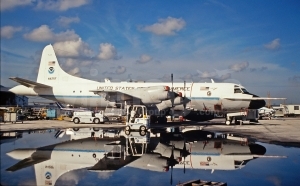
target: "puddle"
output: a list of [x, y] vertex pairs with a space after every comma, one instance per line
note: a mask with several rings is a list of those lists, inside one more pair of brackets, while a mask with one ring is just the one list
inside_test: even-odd
[[8, 185], [111, 185], [170, 185], [174, 185], [196, 179], [209, 181], [224, 182], [230, 185], [298, 185], [297, 179], [300, 172], [300, 149], [296, 148], [257, 142], [252, 139], [241, 136], [230, 136], [224, 133], [217, 133], [196, 130], [188, 131], [183, 134], [179, 133], [149, 133], [131, 132], [130, 134], [118, 129], [105, 130], [100, 128], [82, 128], [77, 131], [70, 129], [60, 131], [55, 129], [34, 131], [25, 131], [2, 133], [1, 144], [1, 185]]

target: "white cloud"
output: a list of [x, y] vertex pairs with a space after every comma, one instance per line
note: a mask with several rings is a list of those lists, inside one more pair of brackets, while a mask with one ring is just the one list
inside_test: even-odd
[[54, 1], [44, 0], [38, 0], [37, 7], [39, 9], [51, 10], [60, 11], [64, 11], [73, 8], [75, 8], [88, 4], [90, 0], [58, 0]]
[[48, 41], [61, 41], [74, 40], [78, 40], [79, 38], [79, 36], [72, 30], [68, 30], [64, 32], [56, 33], [53, 32], [52, 29], [50, 29], [48, 25], [43, 25], [31, 31], [30, 33], [24, 34], [24, 38], [33, 41], [41, 42]]
[[174, 35], [176, 31], [177, 32], [180, 31], [186, 25], [185, 21], [181, 18], [177, 18], [169, 17], [165, 19], [160, 19], [157, 21], [159, 22], [152, 25], [141, 27], [141, 30], [144, 31], [151, 32], [157, 35]]
[[212, 78], [216, 76], [216, 73], [214, 72], [208, 72], [206, 71], [202, 72], [198, 70], [196, 71], [199, 73], [199, 77], [202, 78]]
[[128, 69], [124, 66], [119, 66], [115, 67], [110, 67], [111, 70], [103, 72], [104, 75], [117, 75], [124, 74], [127, 70]]
[[146, 54], [142, 54], [138, 60], [135, 62], [142, 64], [144, 64], [152, 60], [152, 57]]
[[77, 76], [80, 76], [79, 72], [80, 74], [80, 71], [78, 67], [76, 67], [68, 71], [69, 74]]
[[61, 16], [57, 21], [59, 25], [60, 25], [64, 27], [68, 27], [71, 23], [79, 23], [80, 21], [81, 20], [77, 17], [67, 17]]
[[277, 38], [275, 39], [269, 43], [268, 43], [263, 46], [267, 49], [271, 50], [275, 50], [279, 48], [280, 46], [280, 40], [281, 39]]
[[126, 72], [126, 67], [122, 66], [118, 66], [115, 71], [116, 74], [122, 74]]
[[99, 59], [103, 60], [116, 59], [118, 58], [116, 49], [115, 48], [112, 44], [108, 43], [101, 43], [99, 47], [100, 52], [98, 56]]
[[[73, 57], [88, 56], [88, 57], [92, 56], [93, 52], [85, 42], [83, 42], [80, 38], [77, 40], [71, 40], [67, 41], [57, 42], [53, 45], [54, 49], [55, 49], [56, 55], [63, 57]], [[72, 63], [71, 61], [70, 64]]]
[[13, 37], [14, 33], [18, 32], [22, 30], [22, 27], [5, 26], [4, 26], [2, 27], [1, 28], [1, 38], [4, 38], [9, 39]]
[[32, 0], [1, 0], [0, 3], [0, 10], [2, 11], [14, 8], [18, 6], [23, 6], [30, 5], [32, 4]]
[[249, 66], [249, 62], [243, 62], [241, 63], [234, 64], [230, 66], [229, 65], [229, 69], [230, 69], [236, 72], [239, 72], [245, 69]]

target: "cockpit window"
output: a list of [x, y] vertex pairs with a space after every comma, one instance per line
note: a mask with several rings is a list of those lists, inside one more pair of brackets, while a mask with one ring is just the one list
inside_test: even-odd
[[243, 93], [241, 89], [239, 88], [235, 88], [234, 91], [234, 93]]
[[245, 94], [249, 94], [249, 92], [244, 88], [242, 88], [243, 93]]
[[251, 94], [244, 88], [235, 88], [234, 91], [234, 93], [240, 93], [247, 94]]

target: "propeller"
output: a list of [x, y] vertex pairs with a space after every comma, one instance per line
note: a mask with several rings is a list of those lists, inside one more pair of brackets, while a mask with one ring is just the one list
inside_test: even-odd
[[174, 167], [177, 163], [178, 165], [178, 161], [174, 159], [174, 144], [172, 144], [172, 149], [170, 157], [167, 159], [167, 166], [168, 168], [171, 167], [171, 172], [170, 183], [172, 186], [173, 180], [173, 165]]
[[186, 89], [185, 91], [186, 87], [186, 81], [184, 81], [184, 90], [183, 103], [184, 111], [186, 108], [186, 99], [185, 101], [186, 97]]
[[171, 110], [172, 110], [171, 117], [171, 121], [173, 121], [174, 109], [174, 101], [175, 97], [173, 87], [173, 74], [172, 72], [171, 77], [172, 89], [171, 87], [172, 92], [171, 101], [172, 105]]
[[171, 166], [171, 172], [170, 185], [172, 185], [173, 181], [173, 176], [172, 178], [173, 171], [173, 167], [175, 164], [174, 160], [175, 162], [174, 157], [174, 145], [172, 145], [172, 150], [169, 162], [169, 166]]
[[190, 143], [190, 151], [189, 149], [190, 156], [190, 160], [191, 168], [193, 168], [192, 161], [192, 155], [191, 157], [192, 149], [192, 145]]
[[186, 142], [184, 139], [184, 145], [180, 155], [181, 155], [182, 158], [183, 156], [184, 168], [184, 174], [185, 172], [185, 158], [189, 155], [191, 154], [187, 151], [186, 146]]

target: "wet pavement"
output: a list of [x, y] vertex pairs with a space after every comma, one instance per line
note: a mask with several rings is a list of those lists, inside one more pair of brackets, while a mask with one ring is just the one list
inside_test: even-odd
[[[185, 132], [142, 133], [132, 131], [128, 134], [120, 128], [80, 128], [77, 132], [72, 128], [50, 128], [43, 130], [18, 130], [18, 132], [1, 132], [1, 185], [174, 185], [191, 180], [197, 179], [227, 183], [229, 185], [299, 185], [298, 177], [300, 170], [300, 149], [296, 148], [298, 142], [287, 144], [271, 144], [254, 136], [222, 131], [231, 128], [251, 127], [253, 125], [234, 126], [212, 125], [204, 127], [203, 131], [190, 127], [181, 127]], [[245, 133], [248, 129], [241, 129]]]

